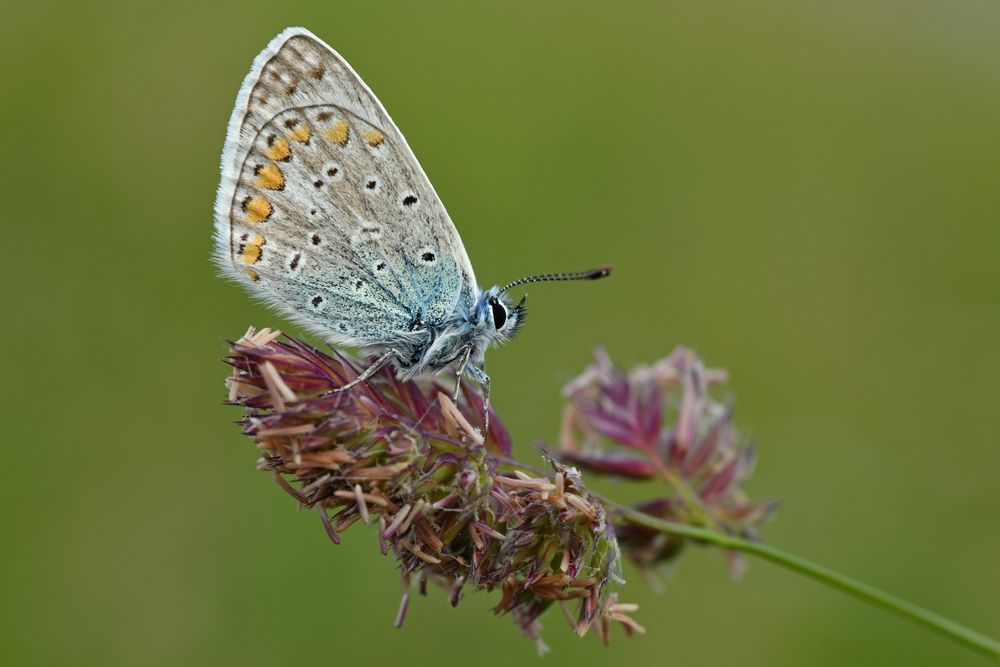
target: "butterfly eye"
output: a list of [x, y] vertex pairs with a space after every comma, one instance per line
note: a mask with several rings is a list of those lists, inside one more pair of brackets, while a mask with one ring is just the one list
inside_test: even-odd
[[507, 319], [507, 311], [504, 305], [495, 299], [492, 299], [488, 302], [491, 308], [494, 325], [496, 330], [498, 331], [504, 327]]

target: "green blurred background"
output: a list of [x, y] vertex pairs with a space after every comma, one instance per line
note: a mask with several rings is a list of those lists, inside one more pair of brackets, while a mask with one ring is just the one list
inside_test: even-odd
[[[533, 664], [534, 649], [505, 618], [490, 617], [490, 595], [470, 595], [453, 611], [440, 591], [413, 603], [403, 631], [391, 629], [400, 589], [392, 561], [378, 556], [375, 535], [355, 528], [340, 548], [255, 466], [256, 451], [232, 423], [240, 412], [222, 405], [224, 341], [247, 327], [287, 324], [217, 277], [209, 258], [218, 159], [235, 93], [253, 58], [285, 25], [305, 25], [340, 50], [375, 90], [402, 129], [452, 214], [483, 282], [491, 284], [534, 272], [616, 264], [614, 279], [595, 284], [532, 287], [532, 319], [517, 341], [489, 356], [497, 406], [515, 436], [518, 456], [536, 462], [534, 444], [557, 433], [561, 384], [588, 363], [591, 347], [604, 343], [623, 365], [652, 360], [684, 342], [731, 371], [738, 421], [759, 443], [760, 461], [749, 492], [785, 498], [786, 506], [764, 533], [769, 541], [887, 588], [995, 636], [1000, 634], [1000, 532], [998, 375], [1000, 371], [1000, 84], [999, 5], [989, 1], [773, 2], [426, 2], [10, 3], [3, 6], [2, 74], [4, 279], [3, 374], [7, 462], [0, 655], [3, 664], [173, 665], [184, 664]], [[576, 639], [556, 612], [543, 619], [552, 653], [543, 664], [977, 665], [980, 659], [943, 639], [756, 560], [741, 583], [729, 581], [720, 553], [691, 549], [657, 595], [629, 569], [623, 598], [638, 602], [649, 634], [602, 649], [595, 637]]]

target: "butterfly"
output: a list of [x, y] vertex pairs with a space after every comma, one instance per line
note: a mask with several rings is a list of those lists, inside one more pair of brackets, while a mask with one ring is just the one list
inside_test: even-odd
[[486, 348], [510, 340], [525, 322], [525, 296], [514, 305], [506, 294], [514, 287], [532, 282], [602, 278], [610, 274], [610, 266], [582, 272], [534, 275], [485, 290], [479, 288], [461, 237], [405, 140], [377, 98], [339, 54], [304, 28], [287, 28], [257, 56], [237, 95], [221, 159], [221, 178], [215, 205], [215, 260], [225, 275], [246, 286], [251, 293], [331, 344], [358, 348], [378, 355], [359, 376], [336, 391], [348, 390], [391, 363], [403, 380], [452, 369], [458, 386], [464, 374], [483, 386], [485, 425], [488, 432], [490, 380], [483, 367]]

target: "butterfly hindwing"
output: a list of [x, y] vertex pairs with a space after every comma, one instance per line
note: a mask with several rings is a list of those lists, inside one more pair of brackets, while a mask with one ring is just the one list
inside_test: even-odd
[[227, 273], [248, 285], [253, 292], [329, 340], [361, 345], [381, 342], [430, 322], [439, 322], [453, 313], [460, 302], [472, 300], [475, 277], [458, 233], [407, 144], [374, 95], [340, 57], [323, 42], [303, 29], [288, 29], [259, 55], [241, 90], [229, 128], [216, 207], [216, 256]]

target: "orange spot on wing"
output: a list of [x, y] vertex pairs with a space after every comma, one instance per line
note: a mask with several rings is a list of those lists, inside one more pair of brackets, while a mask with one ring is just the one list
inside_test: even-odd
[[248, 269], [247, 275], [253, 282], [257, 282], [261, 279], [260, 278], [259, 274], [255, 271], [251, 269]]
[[376, 130], [368, 130], [363, 133], [364, 138], [369, 145], [373, 147], [379, 146], [384, 140], [384, 135], [380, 132]]
[[246, 204], [245, 209], [247, 215], [247, 219], [251, 222], [261, 222], [266, 220], [273, 214], [273, 208], [269, 201], [262, 196], [257, 196], [252, 199]]
[[291, 157], [291, 153], [287, 139], [277, 139], [269, 150], [264, 154], [269, 158], [276, 161], [285, 161]]
[[276, 164], [272, 162], [258, 171], [255, 185], [261, 188], [273, 190], [281, 190], [284, 186], [284, 179], [281, 171]]
[[328, 139], [332, 142], [342, 146], [346, 144], [348, 140], [349, 132], [348, 124], [344, 120], [339, 120], [324, 131]]
[[244, 265], [251, 265], [259, 261], [262, 255], [262, 246], [266, 241], [262, 235], [257, 234], [252, 241], [248, 242], [243, 248], [241, 254], [241, 260]]
[[292, 140], [302, 143], [308, 143], [311, 136], [311, 130], [310, 126], [304, 123], [300, 123], [287, 133]]

